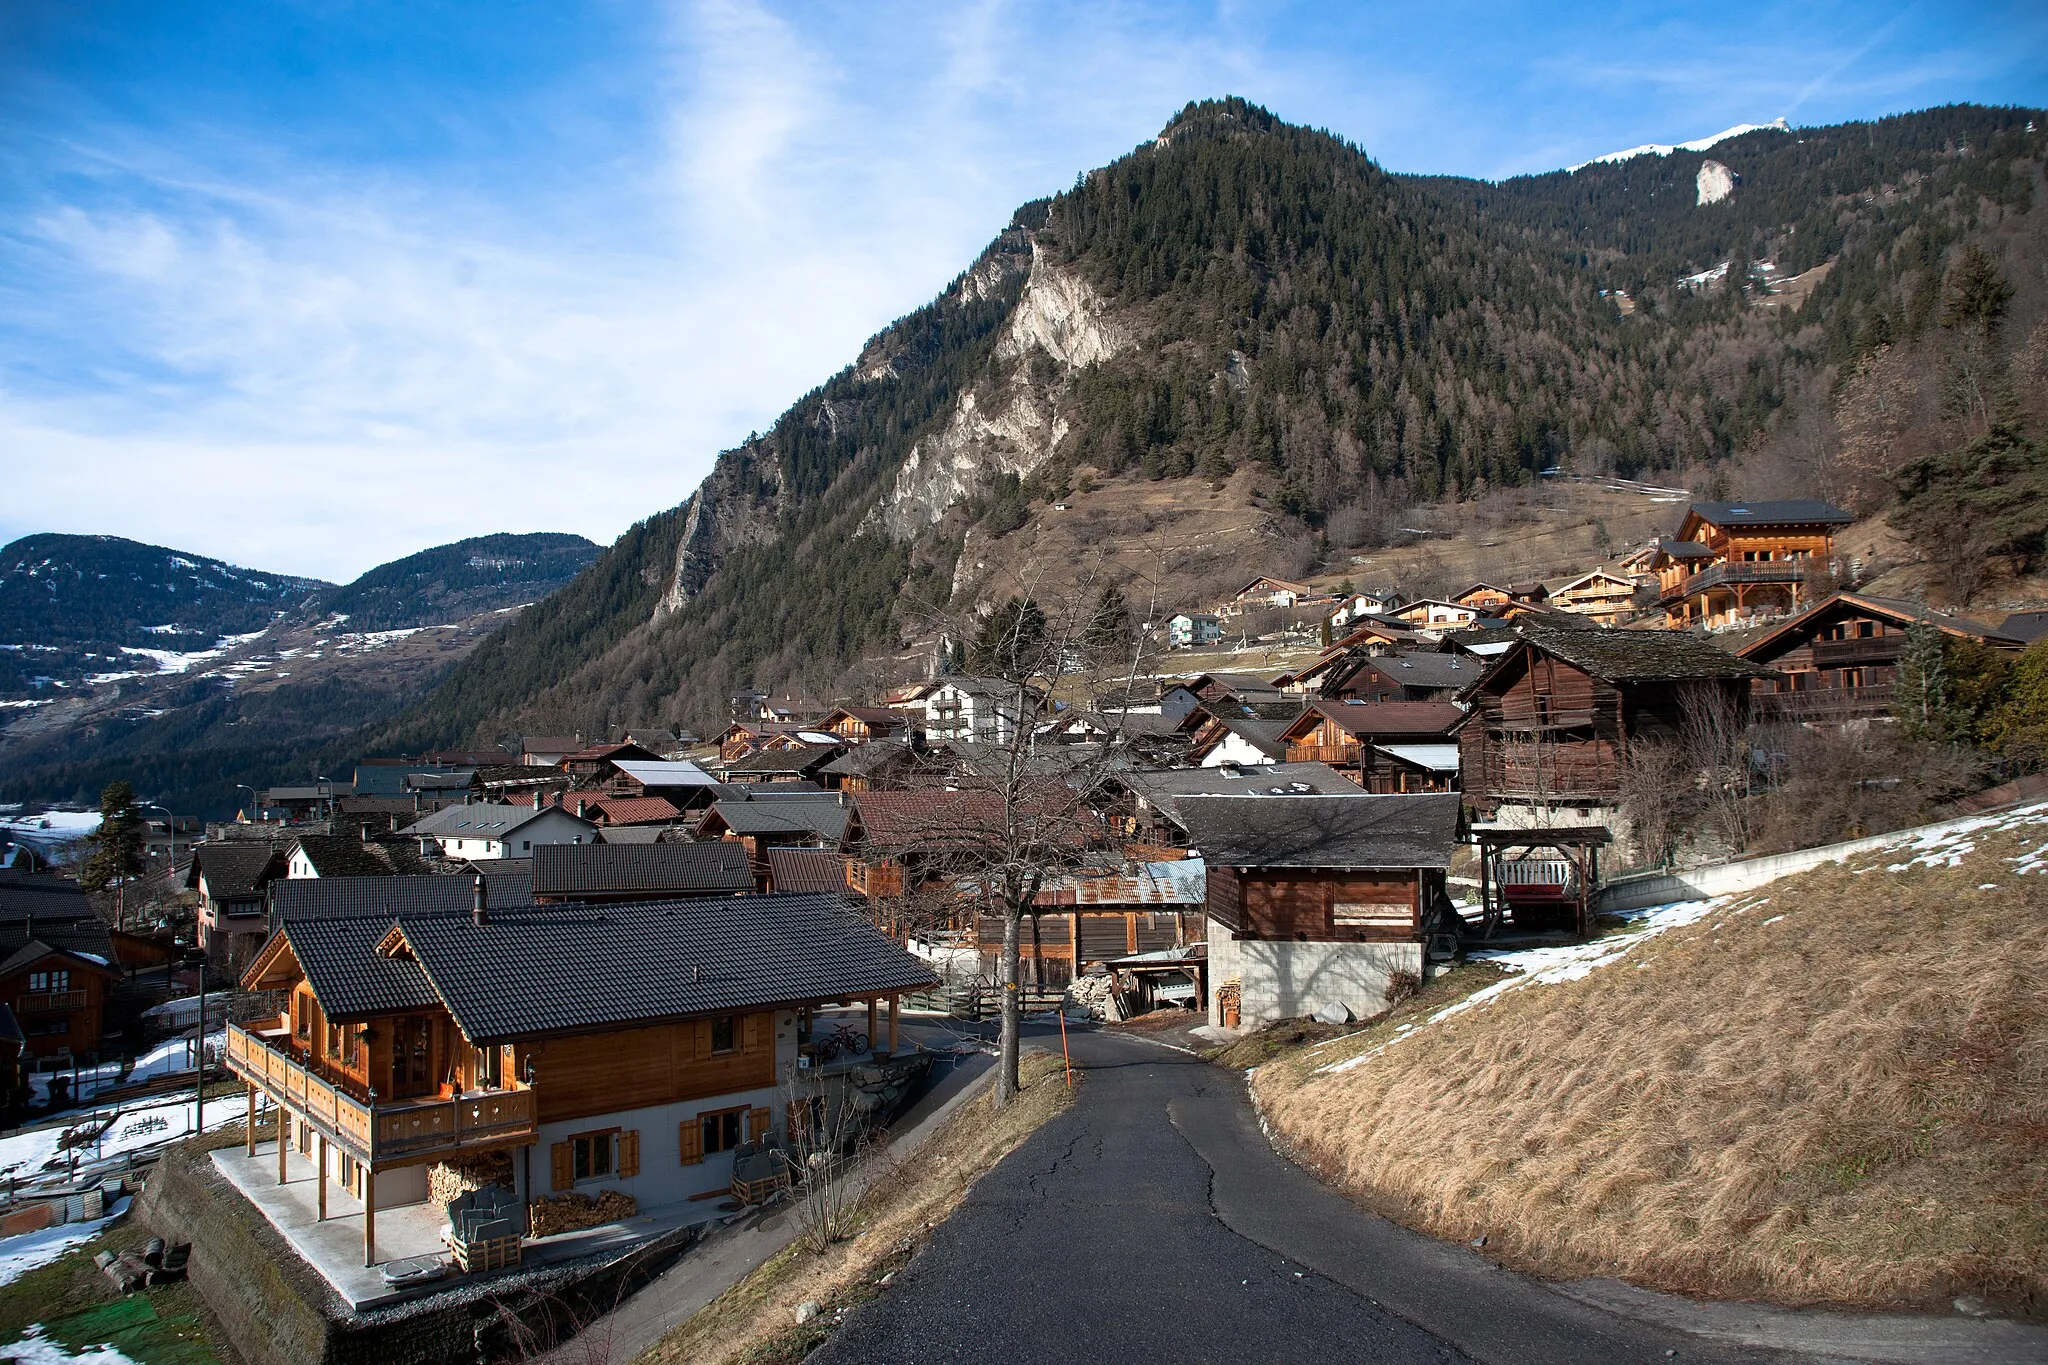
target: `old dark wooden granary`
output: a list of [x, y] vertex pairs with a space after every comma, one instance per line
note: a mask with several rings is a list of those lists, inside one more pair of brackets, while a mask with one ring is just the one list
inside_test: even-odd
[[1466, 696], [1472, 707], [1458, 732], [1464, 788], [1469, 804], [1490, 817], [1504, 804], [1611, 806], [1620, 799], [1624, 759], [1629, 742], [1679, 734], [1686, 714], [1712, 708], [1736, 723], [1747, 714], [1752, 680], [1770, 672], [1699, 637], [1671, 631], [1529, 629], [1522, 640], [1500, 657]]

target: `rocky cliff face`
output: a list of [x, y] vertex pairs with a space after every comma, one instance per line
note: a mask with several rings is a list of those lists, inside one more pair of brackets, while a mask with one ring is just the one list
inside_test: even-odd
[[[996, 374], [993, 381], [964, 393], [945, 428], [913, 447], [886, 493], [862, 522], [862, 530], [879, 530], [898, 540], [910, 540], [942, 518], [947, 510], [1000, 474], [1028, 475], [1048, 460], [1068, 432], [1068, 422], [1056, 407], [1056, 390], [1068, 372], [1110, 359], [1134, 343], [1133, 329], [1113, 316], [1098, 294], [1077, 274], [1052, 262], [1034, 241], [1025, 288], [995, 348]], [[1054, 363], [1050, 373], [1032, 362], [1041, 355]]]

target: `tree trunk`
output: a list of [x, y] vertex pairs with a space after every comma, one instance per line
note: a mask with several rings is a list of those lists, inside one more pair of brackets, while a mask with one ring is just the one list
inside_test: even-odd
[[1021, 951], [1021, 908], [1014, 904], [1004, 906], [1004, 940], [999, 969], [1000, 1009], [1000, 1052], [994, 1096], [995, 1107], [1001, 1108], [1021, 1089], [1019, 1068], [1020, 1048], [1020, 1016], [1018, 982]]

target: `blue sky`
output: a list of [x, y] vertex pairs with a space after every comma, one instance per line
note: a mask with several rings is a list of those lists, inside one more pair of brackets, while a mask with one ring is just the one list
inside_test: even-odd
[[864, 337], [943, 288], [1024, 200], [1056, 190], [1149, 137], [1187, 100], [1233, 92], [1356, 141], [1389, 168], [1497, 177], [1558, 167], [1631, 144], [1694, 138], [1742, 121], [1834, 122], [1954, 101], [2048, 105], [2048, 9], [2037, 4], [1556, 6], [1023, 3], [437, 3], [368, 0], [9, 0], [0, 19], [0, 542], [36, 530], [118, 533], [270, 569], [341, 578], [425, 545], [496, 530], [575, 530], [602, 541], [689, 494], [716, 455], [852, 358]]

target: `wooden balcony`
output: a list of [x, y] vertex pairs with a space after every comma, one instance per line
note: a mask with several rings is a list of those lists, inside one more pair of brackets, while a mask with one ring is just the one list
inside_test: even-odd
[[1663, 591], [1659, 605], [1670, 606], [1715, 588], [1769, 584], [1798, 586], [1803, 584], [1808, 566], [1804, 561], [1781, 560], [1762, 562], [1738, 562], [1720, 563], [1676, 581]]
[[286, 1037], [282, 1032], [268, 1034], [229, 1024], [226, 1057], [230, 1068], [245, 1081], [257, 1086], [365, 1164], [380, 1168], [535, 1140], [538, 1125], [535, 1093], [530, 1089], [472, 1092], [453, 1097], [389, 1102], [364, 1101], [321, 1076], [276, 1045]]
[[1817, 640], [1809, 647], [1815, 667], [1863, 666], [1896, 664], [1904, 652], [1906, 637], [1903, 633], [1890, 634], [1830, 641]]
[[15, 1015], [38, 1014], [84, 1009], [87, 1003], [87, 993], [81, 990], [26, 994], [15, 997], [12, 1008]]
[[1321, 762], [1334, 767], [1355, 766], [1359, 761], [1360, 748], [1356, 745], [1289, 745], [1287, 752], [1287, 762]]
[[1890, 715], [1894, 696], [1894, 684], [1883, 683], [1856, 687], [1816, 688], [1807, 690], [1757, 693], [1752, 696], [1752, 710], [1759, 720], [1829, 722], [1886, 717]]

